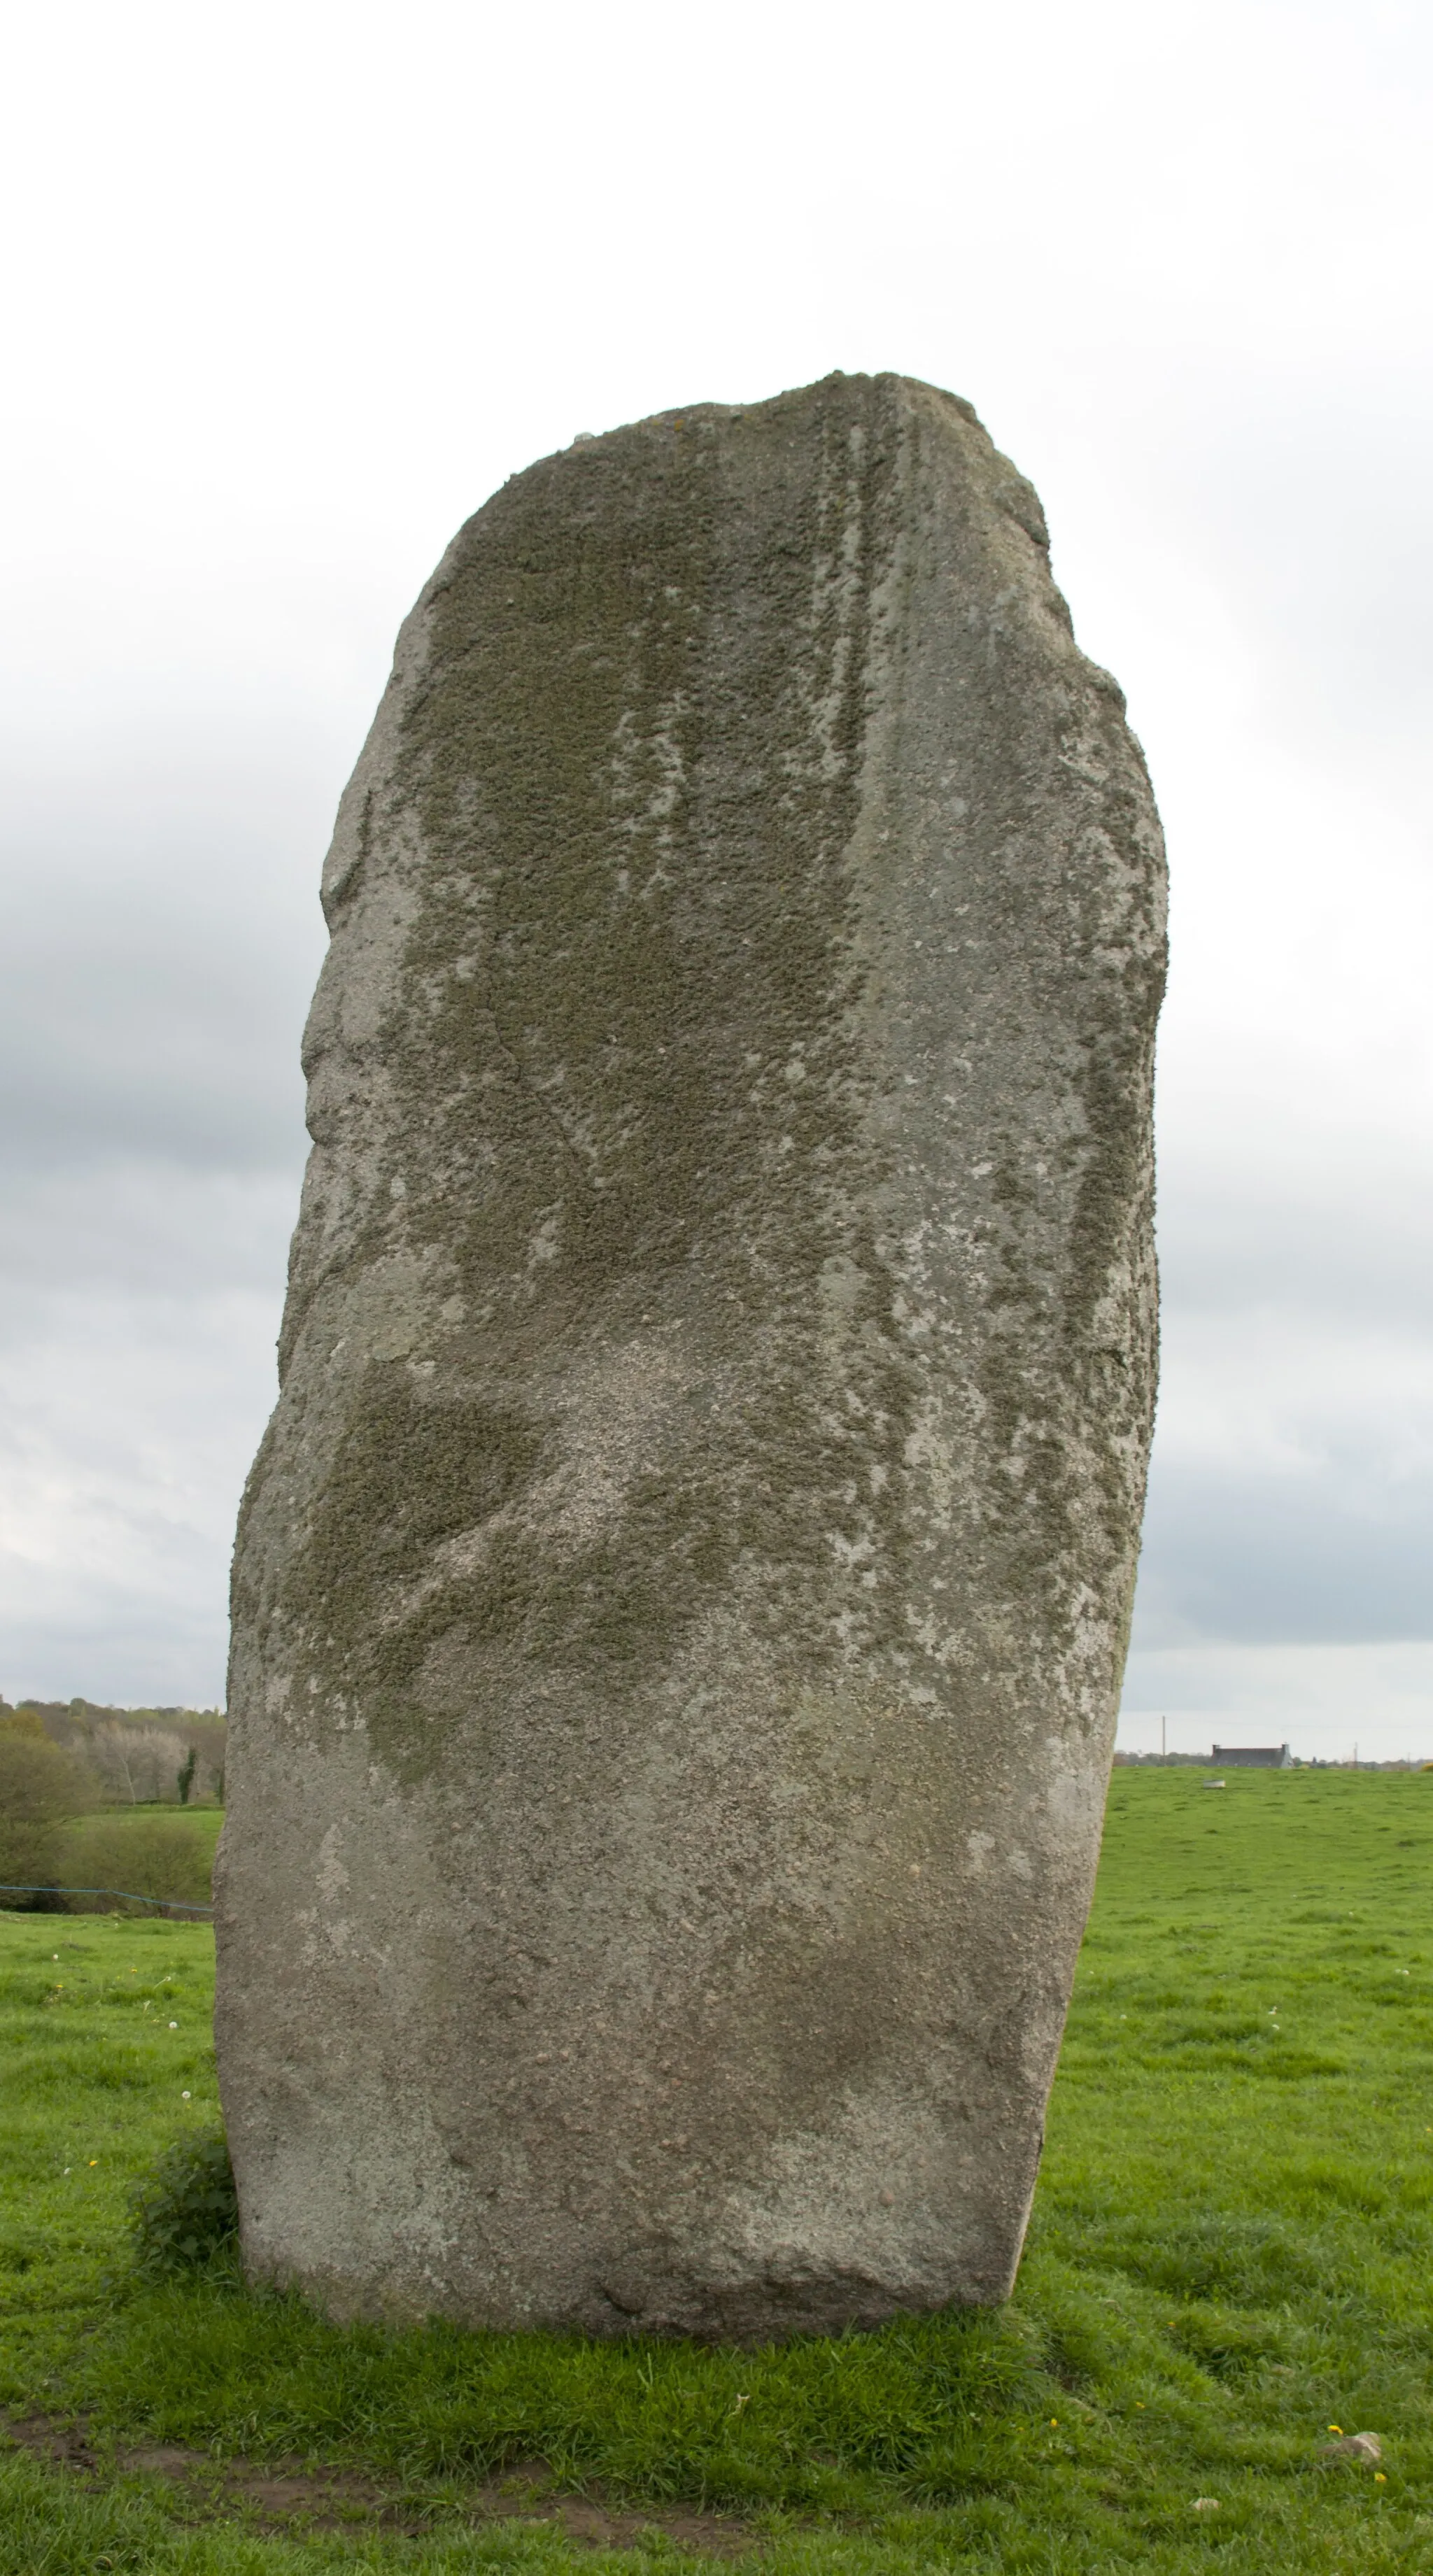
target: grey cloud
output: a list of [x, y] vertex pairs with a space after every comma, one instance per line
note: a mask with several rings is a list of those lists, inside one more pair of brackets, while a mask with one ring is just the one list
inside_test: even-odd
[[6, 1697], [70, 1698], [78, 1695], [117, 1705], [220, 1706], [224, 1704], [223, 1564], [196, 1550], [188, 1560], [189, 1585], [175, 1584], [160, 1601], [123, 1583], [90, 1578], [78, 1600], [72, 1592], [47, 1613], [15, 1606], [3, 1616], [4, 1673], [0, 1683]]
[[1424, 1487], [1401, 1494], [1383, 1481], [1376, 1456], [1336, 1456], [1308, 1477], [1203, 1472], [1186, 1464], [1164, 1467], [1157, 1457], [1152, 1472], [1133, 1639], [1135, 1652], [1198, 1642], [1292, 1643], [1423, 1639], [1433, 1633], [1433, 1495]]
[[0, 860], [0, 1078], [8, 1104], [0, 1155], [6, 1177], [142, 1162], [235, 1173], [294, 1167], [304, 1148], [297, 1038], [324, 944], [316, 881], [335, 787], [316, 759], [286, 758], [281, 740], [244, 762], [241, 744], [212, 716], [209, 736], [189, 739], [182, 760], [169, 753], [163, 711], [151, 704], [120, 746], [100, 731], [77, 775], [25, 773], [12, 755], [5, 781], [5, 845]]
[[1433, 496], [1426, 465], [1433, 425], [1426, 379], [1330, 382], [1326, 374], [1298, 386], [1266, 389], [1251, 421], [1246, 407], [1231, 402], [1212, 438], [1207, 418], [1198, 421], [1199, 443], [1182, 442], [1178, 480], [1184, 510], [1199, 517], [1207, 551], [1212, 544], [1250, 642], [1264, 647], [1262, 693], [1266, 712], [1294, 733], [1318, 735], [1321, 757], [1328, 757], [1340, 735], [1357, 737], [1359, 757], [1366, 757], [1370, 735], [1426, 758], [1426, 726], [1433, 689], [1433, 634], [1425, 608], [1433, 565]]
[[237, 1495], [274, 1394], [273, 1344], [306, 1144], [298, 1040], [324, 937], [316, 893], [330, 785], [266, 744], [245, 780], [232, 742], [214, 735], [178, 769], [165, 758], [162, 722], [154, 710], [123, 758], [50, 778], [48, 798], [11, 775], [0, 946], [0, 1075], [7, 1101], [0, 1151], [0, 1463], [8, 1536], [0, 1552], [0, 1688], [146, 1702], [222, 1700], [227, 1562]]
[[226, 1574], [235, 1503], [273, 1395], [277, 1285], [249, 1293], [231, 1286], [126, 1292], [104, 1278], [7, 1301], [7, 1329], [0, 1337], [0, 1480], [7, 1540], [0, 1550], [0, 1685], [12, 1699], [18, 1692], [212, 1702], [223, 1692]]
[[1154, 1450], [1135, 1625], [1137, 1647], [1199, 1641], [1345, 1641], [1433, 1638], [1433, 1329], [1428, 1200], [1381, 1169], [1329, 1173], [1324, 1189], [1291, 1187], [1274, 1166], [1262, 1194], [1245, 1164], [1221, 1187], [1218, 1160], [1194, 1155], [1188, 1176], [1172, 1157], [1162, 1221], [1164, 1388]]
[[57, 1163], [91, 1165], [142, 1155], [194, 1169], [260, 1170], [293, 1162], [301, 1127], [301, 1098], [293, 1069], [293, 1004], [252, 942], [247, 955], [220, 940], [190, 938], [169, 918], [160, 926], [133, 907], [94, 907], [82, 930], [15, 943], [15, 985], [0, 997], [0, 1073], [11, 1106], [0, 1158], [6, 1170], [52, 1171]]
[[1298, 1175], [1276, 1126], [1266, 1130], [1261, 1162], [1252, 1168], [1245, 1142], [1225, 1160], [1207, 1143], [1164, 1158], [1159, 1229], [1166, 1340], [1178, 1337], [1184, 1321], [1197, 1313], [1235, 1315], [1271, 1305], [1284, 1311], [1426, 1331], [1433, 1341], [1433, 1175], [1420, 1169], [1422, 1157], [1399, 1159], [1371, 1141], [1366, 1151], [1329, 1149], [1324, 1171]]
[[269, 1168], [207, 1171], [117, 1151], [100, 1167], [87, 1168], [82, 1161], [21, 1170], [4, 1177], [6, 1223], [0, 1231], [0, 1342], [31, 1332], [55, 1294], [98, 1289], [117, 1303], [253, 1292], [277, 1300], [282, 1290], [288, 1241], [297, 1213], [302, 1154], [291, 1151]]

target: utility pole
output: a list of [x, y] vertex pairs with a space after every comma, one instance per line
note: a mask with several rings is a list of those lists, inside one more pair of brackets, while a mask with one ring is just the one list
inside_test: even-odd
[[1161, 1714], [1161, 1758], [1162, 1764], [1167, 1757], [1166, 1732], [1167, 1721], [1166, 1716]]

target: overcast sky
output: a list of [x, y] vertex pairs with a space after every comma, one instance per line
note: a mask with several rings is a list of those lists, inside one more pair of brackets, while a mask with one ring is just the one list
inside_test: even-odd
[[1430, 13], [1377, 0], [1038, 0], [972, 5], [482, 6], [59, 4], [12, 20], [0, 122], [7, 255], [0, 721], [4, 1223], [0, 1231], [0, 1690], [142, 1702], [222, 1700], [227, 1556], [239, 1486], [274, 1394], [272, 1349], [305, 1143], [297, 1040], [323, 942], [315, 889], [334, 807], [384, 680], [396, 626], [456, 526], [508, 474], [586, 431], [698, 399], [754, 400], [838, 368], [903, 370], [963, 393], [1044, 496], [1078, 636], [1126, 687], [1171, 842], [1175, 958], [1160, 1074], [1164, 1385], [1123, 1741], [1291, 1740], [1300, 1752], [1433, 1753], [1433, 1179], [1429, 727], [1431, 695]]

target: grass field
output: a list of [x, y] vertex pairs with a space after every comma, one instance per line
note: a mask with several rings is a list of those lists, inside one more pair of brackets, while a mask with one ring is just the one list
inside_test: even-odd
[[[208, 1930], [146, 1920], [0, 1916], [6, 2079], [0, 2101], [0, 2405], [26, 2438], [0, 2457], [0, 2576], [57, 2576], [103, 2568], [278, 2576], [301, 2570], [649, 2569], [749, 2551], [781, 2576], [903, 2576], [913, 2570], [1404, 2571], [1433, 2576], [1433, 1775], [1236, 1774], [1216, 1793], [1194, 1771], [1116, 1772], [1100, 1884], [1051, 2113], [1044, 2172], [1015, 2302], [998, 2317], [955, 2315], [758, 2354], [641, 2344], [331, 2329], [290, 2299], [246, 2298], [230, 2270], [156, 2289], [127, 2277], [123, 2217], [132, 2178], [175, 2136], [214, 2121]], [[1381, 2436], [1378, 2467], [1322, 2456], [1335, 2428]]]
[[86, 1825], [101, 1822], [119, 1832], [141, 1830], [145, 1822], [156, 1818], [181, 1830], [197, 1827], [211, 1856], [223, 1822], [224, 1810], [216, 1804], [196, 1801], [184, 1808], [169, 1801], [157, 1804], [111, 1805], [76, 1820], [69, 1831], [81, 1831]]
[[217, 1806], [181, 1807], [166, 1803], [113, 1806], [77, 1817], [63, 1828], [58, 1846], [42, 1874], [63, 1888], [65, 1909], [78, 1913], [144, 1914], [147, 1904], [121, 1901], [126, 1898], [169, 1899], [180, 1909], [171, 1919], [183, 1919], [183, 1908], [207, 1905], [211, 1895], [212, 1861], [224, 1814]]
[[127, 1842], [147, 1839], [157, 1826], [163, 1834], [191, 1838], [196, 1834], [210, 1863], [223, 1821], [223, 1810], [219, 1806], [197, 1802], [185, 1808], [167, 1802], [162, 1804], [114, 1805], [77, 1818], [66, 1827], [67, 1840], [73, 1845], [98, 1827], [112, 1840], [116, 1856], [122, 1854]]

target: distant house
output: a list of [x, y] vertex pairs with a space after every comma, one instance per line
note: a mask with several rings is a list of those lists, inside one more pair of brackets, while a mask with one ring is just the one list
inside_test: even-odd
[[1221, 1766], [1285, 1768], [1293, 1767], [1289, 1746], [1285, 1743], [1279, 1747], [1226, 1747], [1214, 1746], [1211, 1757], [1211, 1764]]

